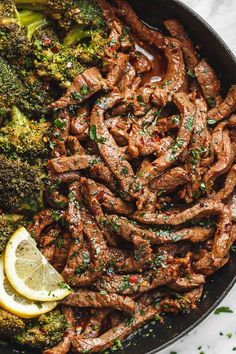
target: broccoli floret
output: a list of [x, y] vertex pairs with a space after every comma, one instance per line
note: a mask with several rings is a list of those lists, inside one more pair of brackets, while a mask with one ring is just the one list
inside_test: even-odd
[[57, 310], [54, 310], [46, 314], [41, 315], [36, 320], [31, 320], [26, 324], [26, 328], [18, 334], [14, 336], [13, 341], [17, 343], [17, 344], [29, 346], [29, 347], [42, 350], [46, 348], [52, 347], [59, 343], [62, 339], [66, 329], [67, 324], [64, 316]]
[[45, 158], [49, 152], [49, 148], [47, 139], [47, 135], [49, 132], [50, 125], [48, 122], [42, 121], [29, 120], [15, 105], [12, 108], [11, 118], [6, 120], [4, 126], [0, 130], [0, 152], [5, 154], [7, 156], [12, 157], [16, 156], [28, 161], [33, 164], [36, 158]]
[[57, 0], [49, 0], [48, 3], [50, 10], [49, 15], [53, 16], [54, 19], [57, 20], [61, 27], [66, 30], [70, 29], [74, 23], [81, 25], [88, 26], [96, 28], [105, 28], [105, 21], [102, 13], [96, 1], [92, 0], [63, 0], [65, 1]]
[[45, 181], [45, 175], [40, 166], [32, 166], [25, 162], [20, 161], [19, 159], [15, 160], [11, 160], [0, 154], [0, 204], [2, 209], [7, 212], [16, 212], [25, 213], [34, 212], [43, 207], [43, 193]]
[[26, 10], [23, 10], [18, 12], [20, 25], [22, 28], [26, 28], [27, 32], [27, 37], [30, 42], [35, 32], [41, 28], [47, 26], [48, 22], [46, 17], [43, 12]]
[[18, 104], [21, 99], [26, 93], [26, 89], [24, 85], [22, 83], [15, 71], [4, 59], [0, 57], [0, 98], [1, 96], [0, 105], [0, 116], [5, 116], [10, 110], [12, 105], [14, 104]]
[[16, 316], [1, 308], [0, 309], [0, 338], [6, 339], [19, 334], [23, 331], [25, 330], [26, 325], [24, 320]]
[[54, 100], [50, 96], [48, 92], [44, 87], [43, 83], [33, 73], [29, 72], [28, 73], [19, 67], [14, 68], [4, 59], [0, 57], [0, 98], [1, 96], [0, 105], [0, 117], [7, 116], [5, 115], [11, 111], [12, 104], [19, 107], [30, 114], [46, 114], [48, 111], [48, 105]]
[[86, 63], [98, 63], [100, 59], [104, 58], [104, 47], [107, 42], [107, 34], [105, 31], [101, 31], [97, 29], [85, 29], [83, 25], [75, 25], [67, 34], [64, 39], [64, 45], [76, 48], [75, 49], [76, 56], [80, 58], [80, 60]]
[[48, 79], [56, 80], [61, 87], [65, 88], [69, 87], [74, 78], [86, 69], [82, 66], [78, 59], [74, 50], [61, 44], [55, 32], [52, 28], [48, 28], [37, 32], [33, 38], [34, 44], [34, 54], [35, 58], [34, 63], [36, 69], [39, 76], [44, 77]]
[[[0, 216], [0, 255], [4, 250], [8, 241], [12, 235], [19, 226], [24, 226], [26, 225], [26, 221], [24, 216], [23, 215], [15, 214], [3, 214], [1, 215]], [[1, 332], [1, 326], [0, 327], [0, 334]], [[1, 310], [0, 312], [0, 318], [1, 316]], [[0, 319], [0, 323], [1, 325], [1, 320]]]

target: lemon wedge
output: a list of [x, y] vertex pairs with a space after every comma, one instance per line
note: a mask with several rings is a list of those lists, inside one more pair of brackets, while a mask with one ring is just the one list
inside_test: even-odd
[[4, 273], [3, 259], [1, 256], [0, 261], [0, 306], [11, 313], [23, 318], [33, 318], [50, 311], [57, 306], [57, 302], [36, 302], [29, 300], [22, 296], [12, 287]]
[[21, 227], [14, 233], [8, 242], [5, 250], [4, 259], [4, 269], [7, 277], [10, 283], [15, 290], [28, 299], [38, 301], [55, 301], [60, 300], [70, 294], [71, 290], [67, 284], [64, 281], [62, 277], [46, 259], [38, 249], [35, 241], [24, 227]]

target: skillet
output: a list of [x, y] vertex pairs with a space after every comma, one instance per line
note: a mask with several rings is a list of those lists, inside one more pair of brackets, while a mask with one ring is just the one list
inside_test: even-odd
[[[236, 82], [236, 58], [227, 46], [217, 34], [203, 19], [187, 6], [177, 0], [130, 0], [130, 2], [142, 20], [152, 27], [164, 30], [161, 23], [168, 18], [177, 18], [184, 26], [189, 34], [191, 39], [199, 46], [201, 55], [209, 61], [216, 71], [222, 83], [223, 94], [227, 91], [232, 84]], [[192, 330], [208, 316], [218, 305], [236, 282], [236, 254], [232, 254], [230, 262], [223, 268], [208, 279], [205, 289], [203, 298], [197, 309], [189, 314], [182, 314], [175, 317], [171, 316], [165, 318], [165, 324], [161, 325], [157, 322], [146, 325], [125, 341], [123, 349], [116, 352], [118, 354], [124, 353], [129, 354], [137, 353], [142, 354], [153, 354], [167, 347], [178, 339]], [[14, 353], [36, 354], [36, 351], [16, 348], [12, 345], [4, 345], [0, 344], [0, 354], [16, 354]]]

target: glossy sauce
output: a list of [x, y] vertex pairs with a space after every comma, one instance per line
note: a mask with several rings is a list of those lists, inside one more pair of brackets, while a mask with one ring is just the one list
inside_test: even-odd
[[137, 43], [136, 41], [135, 48], [136, 50], [142, 53], [151, 61], [152, 65], [152, 70], [142, 74], [142, 83], [143, 85], [153, 83], [161, 82], [166, 72], [167, 66], [166, 59], [159, 49], [158, 49], [153, 46], [148, 45], [142, 42]]

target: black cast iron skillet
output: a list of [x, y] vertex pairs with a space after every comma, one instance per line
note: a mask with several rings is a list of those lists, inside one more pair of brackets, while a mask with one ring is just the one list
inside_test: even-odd
[[[177, 0], [130, 0], [141, 19], [151, 26], [155, 28], [163, 29], [162, 20], [173, 17], [176, 18], [184, 25], [194, 43], [200, 46], [200, 52], [203, 57], [208, 59], [209, 63], [214, 67], [221, 80], [222, 84], [223, 92], [226, 92], [232, 84], [236, 83], [236, 59], [232, 53], [226, 45], [213, 29], [200, 17], [192, 10]], [[137, 353], [141, 354], [154, 353], [165, 348], [190, 331], [206, 318], [227, 294], [236, 281], [236, 254], [232, 254], [231, 261], [225, 267], [209, 278], [205, 288], [205, 294], [197, 310], [189, 314], [167, 317], [164, 325], [151, 323], [145, 326], [129, 339], [124, 342], [124, 349], [117, 352], [130, 354]], [[11, 346], [0, 345], [0, 354], [11, 354], [20, 353], [35, 354], [33, 350], [21, 349]]]

